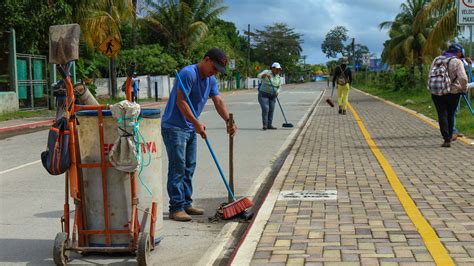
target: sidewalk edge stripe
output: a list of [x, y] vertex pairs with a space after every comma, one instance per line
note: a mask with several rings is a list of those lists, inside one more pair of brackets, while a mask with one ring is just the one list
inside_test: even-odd
[[35, 161], [28, 163], [15, 167], [5, 170], [0, 172], [0, 175], [10, 172], [17, 170], [21, 168], [22, 168], [38, 163], [42, 161], [40, 160], [36, 160], [38, 161]]
[[271, 214], [274, 206], [278, 198], [279, 193], [287, 174], [290, 169], [296, 153], [299, 149], [301, 145], [302, 139], [306, 132], [312, 120], [316, 113], [316, 108], [319, 104], [327, 89], [324, 89], [314, 103], [311, 109], [311, 113], [303, 129], [297, 138], [296, 142], [287, 158], [286, 158], [284, 163], [263, 203], [255, 217], [250, 229], [239, 247], [238, 247], [234, 257], [230, 263], [232, 265], [249, 265], [252, 259], [261, 236]]
[[[372, 97], [380, 101], [384, 102], [397, 108], [401, 110], [411, 114], [422, 120], [431, 126], [437, 129], [439, 129], [439, 124], [438, 126], [437, 121], [430, 118], [418, 112], [403, 106], [394, 103], [390, 101], [386, 100], [374, 95], [370, 94], [359, 89], [353, 88], [354, 89], [359, 92]], [[472, 145], [474, 141], [466, 137], [461, 137], [457, 139], [468, 145]]]
[[33, 128], [41, 126], [52, 125], [52, 123], [55, 121], [52, 119], [50, 120], [48, 120], [39, 122], [35, 122], [18, 125], [4, 127], [0, 128], [0, 133], [2, 133], [16, 130], [26, 128]]
[[395, 172], [389, 163], [385, 158], [373, 140], [358, 114], [351, 104], [348, 105], [368, 145], [384, 171], [392, 187], [409, 217], [417, 229], [424, 242], [426, 247], [429, 251], [437, 265], [444, 265], [442, 266], [454, 265], [454, 262], [441, 242], [434, 230], [423, 216], [410, 196], [397, 176]]

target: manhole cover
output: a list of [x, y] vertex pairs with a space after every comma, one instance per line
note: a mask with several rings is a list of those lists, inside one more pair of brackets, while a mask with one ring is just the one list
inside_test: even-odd
[[279, 195], [278, 200], [294, 200], [309, 201], [330, 200], [336, 200], [337, 198], [337, 191], [335, 190], [327, 190], [325, 191], [281, 191]]

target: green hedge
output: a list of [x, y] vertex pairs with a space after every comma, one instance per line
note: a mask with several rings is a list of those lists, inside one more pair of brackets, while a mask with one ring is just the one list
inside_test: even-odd
[[132, 62], [136, 64], [136, 71], [138, 75], [144, 74], [155, 75], [164, 75], [173, 74], [175, 69], [177, 69], [178, 65], [177, 61], [170, 55], [164, 52], [164, 48], [157, 44], [154, 45], [147, 45], [139, 46], [134, 49], [121, 51], [118, 57], [117, 62], [118, 76], [125, 76], [127, 68]]

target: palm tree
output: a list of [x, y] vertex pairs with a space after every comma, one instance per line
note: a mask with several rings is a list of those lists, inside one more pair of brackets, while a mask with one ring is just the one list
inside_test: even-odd
[[108, 36], [112, 36], [119, 41], [121, 40], [120, 31], [120, 26], [122, 22], [129, 21], [133, 21], [135, 10], [131, 0], [85, 0], [81, 1], [73, 1], [77, 5], [75, 9], [75, 20], [80, 24], [83, 38], [89, 48], [100, 45]]
[[454, 0], [432, 0], [425, 6], [421, 12], [417, 15], [414, 26], [418, 28], [422, 27], [429, 20], [436, 20], [429, 35], [427, 41], [425, 48], [425, 54], [434, 57], [438, 55], [440, 48], [445, 48], [449, 40], [451, 40], [458, 35], [459, 29], [457, 26], [457, 10]]
[[411, 66], [414, 71], [415, 66], [418, 66], [421, 76], [423, 71], [423, 48], [425, 47], [430, 30], [431, 19], [424, 21], [424, 27], [414, 27], [415, 19], [419, 13], [430, 0], [407, 0], [406, 3], [401, 4], [401, 12], [396, 16], [394, 21], [390, 21], [384, 22], [379, 25], [380, 29], [384, 29], [389, 28], [389, 35], [390, 39], [385, 42], [382, 57], [383, 61], [392, 64], [401, 64], [407, 66]]
[[145, 19], [148, 25], [161, 35], [165, 45], [186, 58], [189, 57], [192, 47], [200, 41], [205, 36], [208, 31], [208, 25], [214, 21], [227, 7], [220, 6], [223, 0], [163, 0], [158, 3], [150, 2], [149, 4], [154, 10], [149, 12], [149, 16]]

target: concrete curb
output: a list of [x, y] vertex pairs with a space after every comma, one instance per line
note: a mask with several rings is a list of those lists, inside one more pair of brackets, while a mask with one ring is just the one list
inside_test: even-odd
[[237, 247], [235, 255], [233, 259], [230, 263], [232, 265], [249, 265], [252, 259], [259, 241], [266, 225], [270, 217], [284, 181], [293, 163], [295, 156], [301, 145], [302, 139], [311, 123], [310, 121], [312, 120], [316, 113], [316, 109], [323, 98], [326, 91], [326, 88], [321, 94], [319, 98], [315, 100], [311, 109], [307, 114], [309, 118], [304, 127], [298, 135], [290, 153], [286, 159], [263, 203], [255, 217], [251, 227], [240, 246]]
[[[196, 265], [202, 266], [207, 265], [213, 265], [214, 262], [219, 259], [226, 246], [230, 243], [229, 239], [235, 239], [232, 236], [233, 231], [237, 228], [238, 223], [229, 223], [222, 228], [213, 245], [211, 245], [203, 255]], [[282, 145], [277, 153], [274, 157], [273, 161], [277, 158], [290, 146], [294, 139], [303, 133], [304, 128], [298, 135], [299, 129], [314, 110], [325, 94], [325, 89], [313, 103], [306, 114], [298, 121], [297, 125], [290, 134]], [[254, 198], [260, 188], [261, 184], [265, 181], [272, 170], [272, 165], [269, 165], [261, 172], [245, 195]], [[288, 170], [284, 170], [285, 165], [284, 164], [279, 172], [286, 171], [284, 175], [285, 177]], [[259, 211], [255, 215], [255, 221], [263, 208], [263, 204]], [[225, 236], [225, 241], [219, 241], [219, 239], [224, 239]], [[285, 160], [286, 165], [289, 155]], [[266, 199], [264, 203], [265, 205]]]
[[54, 120], [52, 119], [48, 120], [40, 121], [38, 122], [34, 122], [17, 125], [12, 126], [8, 126], [0, 128], [0, 133], [5, 133], [15, 131], [17, 130], [28, 129], [39, 127], [51, 126], [53, 124]]

